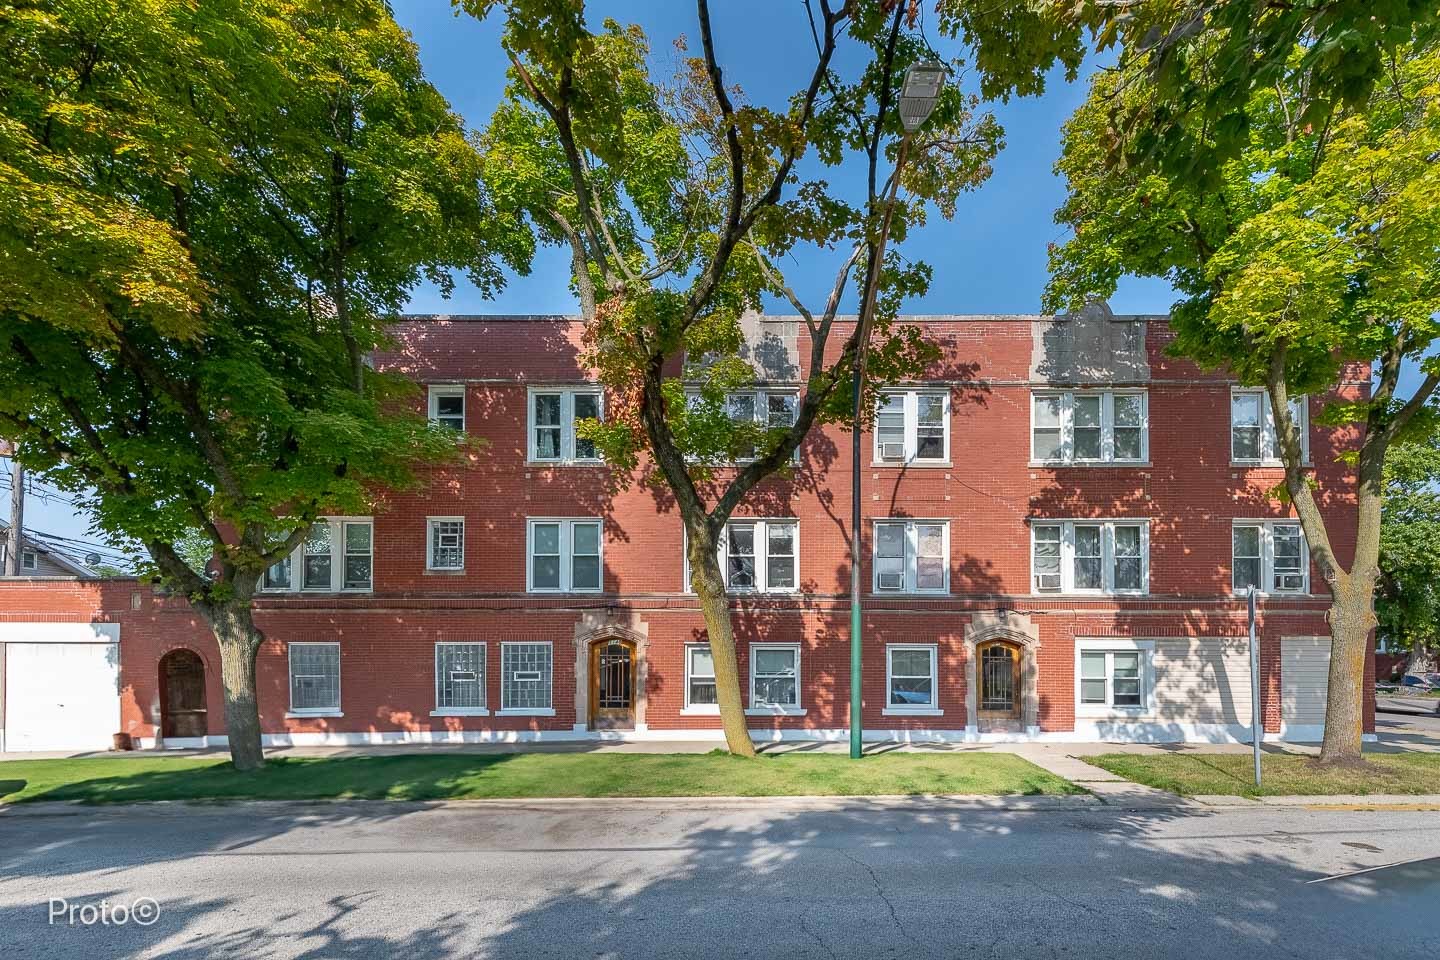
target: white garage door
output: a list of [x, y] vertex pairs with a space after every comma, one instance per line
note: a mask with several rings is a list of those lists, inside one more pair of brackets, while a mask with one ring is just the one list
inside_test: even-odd
[[6, 748], [11, 751], [84, 750], [109, 749], [112, 735], [119, 730], [119, 655], [117, 643], [93, 642], [9, 642], [5, 644], [5, 704]]
[[1283, 728], [1289, 740], [1318, 740], [1322, 736], [1325, 717], [1330, 655], [1330, 637], [1284, 637], [1282, 641], [1281, 679], [1282, 693], [1281, 711]]

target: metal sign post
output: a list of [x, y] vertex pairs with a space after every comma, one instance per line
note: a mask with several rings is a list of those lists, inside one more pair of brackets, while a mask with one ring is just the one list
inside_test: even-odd
[[1255, 588], [1252, 583], [1248, 592], [1248, 628], [1251, 683], [1252, 717], [1252, 738], [1255, 788], [1260, 790], [1262, 782], [1261, 759], [1261, 742], [1263, 735], [1263, 724], [1261, 713], [1259, 650], [1257, 635], [1256, 620], [1257, 609]]

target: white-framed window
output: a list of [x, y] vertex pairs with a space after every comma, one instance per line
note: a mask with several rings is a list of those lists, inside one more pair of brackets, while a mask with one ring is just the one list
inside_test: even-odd
[[886, 713], [907, 713], [938, 714], [938, 647], [933, 644], [889, 644], [886, 649]]
[[718, 698], [713, 657], [708, 644], [688, 644], [685, 648], [685, 691], [684, 712], [694, 714], [718, 714]]
[[373, 521], [367, 517], [331, 517], [318, 520], [298, 547], [289, 555], [269, 567], [261, 579], [261, 589], [266, 591], [363, 592], [373, 589]]
[[553, 645], [549, 642], [502, 642], [501, 647], [501, 713], [540, 715], [553, 715]]
[[800, 708], [800, 644], [752, 644], [750, 648], [750, 706], [753, 711], [765, 713], [784, 712], [798, 712]]
[[340, 659], [339, 644], [335, 642], [289, 642], [288, 647], [290, 698], [290, 713], [294, 715], [327, 716], [339, 715], [341, 706], [340, 689]]
[[603, 540], [602, 521], [598, 519], [534, 518], [527, 521], [527, 592], [601, 592], [603, 584], [603, 569], [602, 552]]
[[[725, 399], [725, 411], [732, 421], [742, 422], [753, 422], [764, 428], [787, 428], [793, 425], [798, 415], [799, 395], [796, 390], [787, 388], [758, 388], [728, 393]], [[755, 450], [742, 450], [737, 456], [736, 461], [742, 463], [754, 459]], [[697, 390], [687, 391], [687, 400], [692, 406], [698, 404], [701, 396]], [[792, 460], [798, 462], [800, 453], [798, 446], [792, 455]]]
[[436, 715], [487, 715], [486, 682], [486, 644], [477, 642], [436, 642], [435, 650]]
[[38, 570], [38, 554], [35, 550], [22, 549], [20, 567], [23, 570], [34, 571]]
[[1302, 527], [1298, 521], [1259, 521], [1237, 520], [1232, 525], [1232, 589], [1237, 594], [1245, 594], [1252, 585], [1261, 593], [1284, 593], [1305, 594], [1309, 592], [1309, 576], [1310, 558]]
[[1151, 664], [1153, 642], [1123, 639], [1088, 640], [1081, 639], [1076, 641], [1076, 694], [1077, 716], [1099, 716], [1117, 713], [1142, 714], [1150, 710], [1153, 697], [1154, 674]]
[[876, 464], [948, 464], [950, 455], [950, 394], [948, 389], [885, 390], [877, 404], [874, 432], [873, 457]]
[[435, 384], [428, 387], [428, 417], [431, 422], [464, 433], [466, 425], [466, 389], [464, 385], [447, 385]]
[[1148, 394], [1143, 390], [1037, 390], [1032, 393], [1031, 431], [1032, 435], [1031, 461], [1045, 464], [1142, 463], [1148, 460]]
[[428, 517], [427, 522], [427, 557], [426, 570], [448, 571], [463, 570], [465, 564], [464, 541], [464, 517]]
[[533, 387], [529, 389], [527, 422], [529, 459], [534, 462], [555, 463], [600, 463], [600, 456], [593, 440], [576, 436], [577, 421], [603, 418], [603, 393], [598, 386], [578, 387]]
[[1148, 521], [1114, 520], [1036, 520], [1031, 521], [1033, 591], [1040, 593], [1142, 594], [1148, 592], [1149, 531]]
[[949, 521], [923, 520], [876, 520], [873, 524], [874, 543], [873, 554], [873, 588], [876, 592], [945, 593], [949, 591]]
[[[798, 521], [793, 519], [747, 519], [730, 520], [719, 537], [718, 558], [727, 591], [739, 593], [788, 593], [797, 591], [799, 546]], [[688, 550], [684, 550], [684, 590], [692, 591]]]
[[[1231, 390], [1231, 460], [1234, 464], [1256, 465], [1282, 465], [1281, 454], [1271, 402], [1267, 390], [1236, 387]], [[1292, 419], [1299, 434], [1303, 462], [1309, 463], [1308, 399], [1303, 395], [1289, 400]]]

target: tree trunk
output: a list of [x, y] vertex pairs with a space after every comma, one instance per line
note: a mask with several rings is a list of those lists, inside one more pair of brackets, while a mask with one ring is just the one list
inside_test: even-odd
[[1437, 658], [1434, 650], [1429, 646], [1429, 641], [1415, 640], [1412, 644], [1412, 649], [1404, 673], [1423, 676], [1436, 671]]
[[264, 766], [256, 690], [256, 657], [264, 636], [255, 626], [249, 599], [233, 601], [210, 609], [207, 613], [220, 649], [222, 682], [225, 705], [226, 732], [233, 764], [238, 770], [251, 771]]
[[1320, 760], [1327, 764], [1359, 763], [1362, 758], [1362, 746], [1365, 661], [1370, 635], [1377, 622], [1373, 609], [1373, 583], [1346, 578], [1334, 585], [1330, 617], [1332, 646], [1329, 670], [1325, 724]]
[[718, 560], [717, 545], [708, 532], [690, 531], [688, 545], [692, 586], [700, 601], [714, 666], [718, 702], [728, 750], [733, 756], [755, 757], [756, 751], [750, 736], [743, 703], [736, 648], [728, 600]]

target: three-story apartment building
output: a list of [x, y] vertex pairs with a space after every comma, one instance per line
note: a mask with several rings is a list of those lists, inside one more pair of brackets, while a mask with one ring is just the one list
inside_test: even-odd
[[[908, 318], [941, 348], [942, 359], [915, 381], [888, 386], [863, 446], [864, 722], [868, 737], [905, 739], [1216, 740], [1247, 738], [1252, 714], [1245, 591], [1260, 591], [1262, 722], [1270, 737], [1318, 739], [1323, 718], [1328, 646], [1326, 586], [1313, 569], [1298, 522], [1280, 498], [1274, 422], [1265, 395], [1166, 355], [1170, 333], [1164, 317], [1115, 316], [1099, 304], [1075, 316], [944, 316]], [[561, 317], [412, 317], [396, 327], [396, 347], [374, 362], [420, 381], [430, 418], [483, 442], [462, 464], [437, 470], [421, 491], [384, 497], [370, 517], [332, 517], [266, 578], [257, 618], [268, 636], [259, 665], [261, 722], [270, 743], [557, 739], [594, 737], [719, 738], [715, 682], [699, 605], [689, 589], [681, 521], [664, 487], [613, 470], [575, 430], [577, 420], [606, 414], [608, 396], [581, 361], [581, 323]], [[842, 428], [813, 430], [788, 474], [764, 482], [729, 522], [722, 547], [751, 725], [758, 738], [843, 738], [848, 720], [850, 439]], [[217, 651], [203, 626], [182, 603], [137, 590], [121, 612], [122, 728], [143, 742], [191, 743], [224, 736]], [[728, 398], [733, 416], [787, 423], [807, 374], [805, 326], [792, 317], [753, 318], [746, 328], [756, 386]], [[1312, 422], [1322, 397], [1296, 404], [1308, 457], [1342, 558], [1353, 548], [1353, 473], [1338, 460], [1358, 436]], [[1346, 398], [1368, 392], [1369, 370], [1354, 366], [1337, 389]]]

